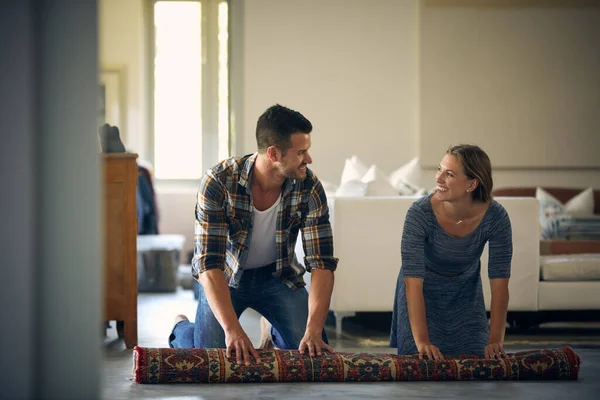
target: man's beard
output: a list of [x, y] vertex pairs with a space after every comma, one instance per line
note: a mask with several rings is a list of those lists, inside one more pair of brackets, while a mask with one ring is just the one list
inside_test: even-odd
[[303, 180], [306, 178], [307, 174], [307, 168], [303, 170], [299, 168], [306, 167], [308, 166], [305, 164], [301, 164], [301, 165], [295, 168], [285, 168], [284, 171], [284, 175], [287, 178], [298, 180]]

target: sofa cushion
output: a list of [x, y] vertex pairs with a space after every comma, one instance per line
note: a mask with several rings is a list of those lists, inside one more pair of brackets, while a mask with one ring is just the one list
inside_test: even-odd
[[583, 281], [600, 280], [600, 254], [568, 254], [566, 255], [549, 255], [540, 257], [540, 267], [541, 280], [546, 281]]
[[564, 204], [539, 186], [536, 190], [536, 197], [540, 203], [540, 222], [543, 234], [542, 238], [552, 238], [544, 233], [551, 229], [551, 225], [557, 217], [565, 215], [570, 216], [592, 216], [594, 212], [594, 195], [591, 187], [583, 191], [565, 203]]
[[547, 219], [542, 231], [542, 239], [551, 240], [576, 240], [580, 241], [595, 240], [600, 240], [600, 215], [578, 217], [567, 215], [559, 215]]

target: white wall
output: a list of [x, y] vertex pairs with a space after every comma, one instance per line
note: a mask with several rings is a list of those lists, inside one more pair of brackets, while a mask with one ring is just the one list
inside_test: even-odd
[[[549, 169], [533, 169], [523, 170], [501, 169], [493, 169], [494, 188], [507, 187], [534, 187], [538, 186], [547, 187], [582, 188], [593, 187], [600, 190], [600, 171], [597, 169], [582, 169], [580, 170], [547, 168]], [[431, 188], [435, 182], [435, 170], [428, 169], [423, 171], [422, 178], [425, 182], [427, 188]]]
[[463, 142], [479, 144], [489, 153], [494, 168], [494, 187], [518, 186], [589, 187], [600, 188], [600, 115], [597, 111], [600, 104], [600, 4], [577, 0], [567, 2], [527, 0], [423, 0], [420, 4], [420, 60], [421, 64], [419, 154], [423, 164], [433, 168], [421, 174], [426, 181], [433, 182], [436, 166], [448, 145]]
[[193, 249], [194, 219], [194, 213], [196, 201], [197, 187], [182, 187], [174, 188], [158, 186], [157, 193], [157, 202], [159, 209], [159, 233], [164, 234], [180, 234], [185, 236], [184, 250], [181, 255], [183, 264], [186, 259], [187, 251]]
[[[299, 110], [313, 122], [313, 168], [323, 180], [338, 183], [345, 157], [356, 154], [366, 163], [375, 163], [387, 174], [419, 154], [420, 129], [419, 124], [420, 86], [419, 44], [420, 40], [419, 14], [424, 2], [417, 0], [373, 0], [369, 1], [347, 0], [232, 0], [236, 32], [231, 38], [234, 48], [231, 61], [238, 76], [232, 76], [233, 90], [242, 99], [235, 99], [237, 124], [237, 154], [252, 152], [255, 148], [254, 130], [257, 118], [267, 107], [277, 102]], [[126, 65], [128, 73], [128, 107], [127, 146], [147, 158], [146, 113], [144, 108], [146, 65], [143, 45], [143, 0], [100, 0], [101, 10], [101, 63]], [[600, 187], [600, 171], [596, 169], [581, 170], [549, 167], [545, 169], [494, 168], [495, 187], [514, 185], [531, 186]], [[158, 185], [157, 191], [161, 217], [160, 230], [164, 233], [186, 234], [186, 249], [192, 249], [193, 218], [196, 184], [186, 186]], [[420, 151], [435, 154], [441, 159], [448, 144], [443, 136], [438, 147], [421, 146]], [[432, 187], [434, 170], [425, 170], [421, 184], [426, 187]], [[509, 1], [516, 19], [522, 18], [517, 2]], [[475, 1], [462, 0], [472, 5]]]
[[149, 149], [147, 137], [148, 116], [146, 102], [148, 92], [146, 87], [147, 71], [145, 46], [144, 15], [143, 8], [146, 0], [98, 0], [99, 10], [99, 49], [100, 68], [122, 68], [124, 73], [126, 93], [124, 94], [126, 105], [127, 124], [119, 127], [125, 144], [128, 151], [136, 152], [143, 159], [147, 159]]
[[449, 143], [477, 143], [487, 150], [496, 167], [521, 168], [591, 167], [600, 168], [600, 113], [600, 9], [600, 3], [592, 4], [588, 1], [572, 0], [566, 2], [527, 0], [517, 2], [502, 0], [424, 0], [422, 4], [420, 24], [421, 51], [420, 156], [423, 165], [436, 167], [439, 161], [437, 153], [443, 152]]
[[339, 182], [345, 158], [355, 153], [367, 164], [375, 163], [385, 171], [392, 171], [417, 154], [417, 1], [359, 0], [310, 0], [300, 1], [254, 0], [244, 2], [243, 50], [245, 54], [243, 70], [244, 100], [244, 152], [255, 151], [255, 126], [258, 116], [269, 106], [277, 102], [301, 111], [314, 125], [312, 140], [313, 169], [321, 179], [335, 183]]
[[[235, 11], [241, 11], [243, 27], [237, 46], [242, 46], [243, 60], [240, 71], [243, 79], [243, 131], [239, 132], [238, 153], [255, 152], [254, 130], [257, 118], [268, 107], [277, 102], [297, 109], [313, 122], [313, 168], [322, 179], [338, 183], [345, 157], [355, 153], [368, 163], [376, 163], [384, 170], [391, 171], [411, 159], [417, 152], [417, 2], [413, 0], [399, 2], [383, 0], [361, 1], [357, 0], [297, 1], [253, 0], [243, 2]], [[125, 65], [127, 69], [127, 108], [128, 122], [125, 133], [126, 147], [147, 159], [149, 148], [144, 135], [146, 129], [144, 103], [145, 62], [142, 0], [100, 0], [101, 21], [100, 59], [103, 65]], [[186, 249], [192, 249], [195, 186], [158, 185], [157, 193], [160, 210], [160, 229], [162, 233], [180, 233], [186, 235]]]

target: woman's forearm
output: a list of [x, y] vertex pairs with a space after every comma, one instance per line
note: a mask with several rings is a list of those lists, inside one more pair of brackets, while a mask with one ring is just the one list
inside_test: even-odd
[[406, 294], [407, 306], [410, 324], [414, 340], [416, 344], [426, 344], [430, 342], [426, 319], [425, 305], [423, 293], [423, 279], [415, 278], [405, 278]]
[[490, 324], [489, 339], [488, 343], [503, 343], [507, 317], [507, 311], [509, 300], [508, 279], [501, 278], [490, 280], [491, 290]]

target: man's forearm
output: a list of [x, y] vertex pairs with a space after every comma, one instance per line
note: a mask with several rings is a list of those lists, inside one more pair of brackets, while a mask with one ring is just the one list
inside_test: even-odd
[[232, 304], [229, 288], [223, 272], [219, 269], [211, 269], [200, 274], [199, 281], [202, 285], [207, 299], [213, 313], [223, 329], [227, 333], [241, 328], [240, 324]]
[[311, 272], [311, 283], [309, 297], [309, 314], [307, 324], [307, 330], [319, 332], [323, 329], [330, 304], [331, 296], [334, 285], [334, 271], [318, 269]]

